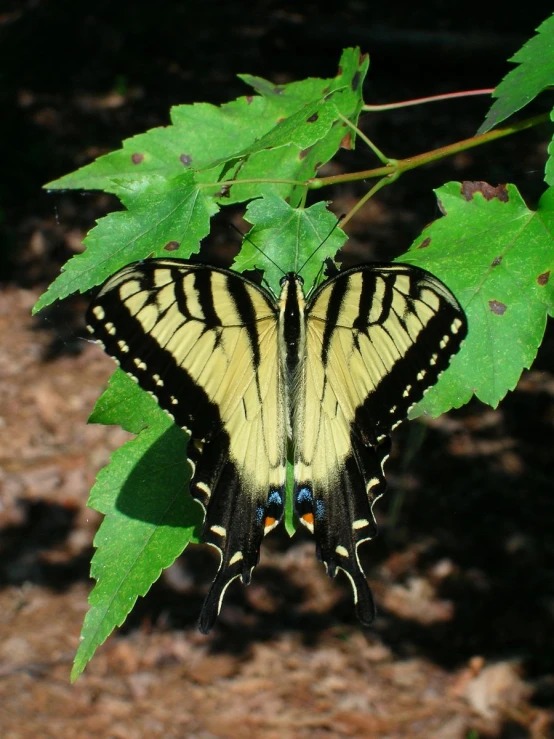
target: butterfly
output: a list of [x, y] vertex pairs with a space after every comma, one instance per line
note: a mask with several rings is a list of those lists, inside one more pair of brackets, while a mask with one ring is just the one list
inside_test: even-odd
[[227, 586], [238, 576], [247, 585], [258, 561], [262, 538], [282, 520], [285, 506], [287, 456], [294, 465], [293, 508], [298, 520], [314, 534], [317, 555], [332, 578], [341, 569], [351, 582], [357, 615], [368, 626], [376, 616], [373, 598], [358, 556], [358, 546], [376, 534], [373, 505], [386, 488], [383, 468], [390, 452], [390, 433], [439, 378], [467, 334], [467, 320], [456, 298], [442, 282], [421, 268], [400, 264], [371, 264], [339, 272], [305, 296], [302, 277], [293, 271], [282, 276], [280, 296], [233, 271], [178, 259], [150, 259], [125, 266], [105, 283], [87, 311], [87, 326], [94, 338], [190, 437], [187, 454], [191, 472], [190, 493], [205, 511], [202, 540], [220, 551], [220, 565], [200, 613], [199, 629], [207, 634], [216, 622]]

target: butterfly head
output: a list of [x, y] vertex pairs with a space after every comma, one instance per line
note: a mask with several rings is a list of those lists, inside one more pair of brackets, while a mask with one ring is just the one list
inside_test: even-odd
[[302, 277], [297, 273], [293, 271], [284, 274], [280, 281], [280, 285], [282, 289], [286, 283], [291, 284], [298, 283], [301, 287], [304, 285], [304, 281]]

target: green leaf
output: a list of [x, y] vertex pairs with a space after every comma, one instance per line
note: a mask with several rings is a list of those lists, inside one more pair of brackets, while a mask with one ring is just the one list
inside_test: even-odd
[[[545, 169], [545, 182], [550, 186], [554, 186], [554, 137], [550, 142], [548, 149], [549, 158], [548, 158]], [[554, 123], [554, 109], [550, 114], [550, 118]]]
[[[173, 179], [189, 169], [195, 172], [198, 184], [213, 184], [212, 194], [216, 194], [224, 180], [262, 178], [299, 180], [313, 176], [317, 168], [335, 153], [345, 135], [344, 122], [329, 132], [330, 126], [339, 122], [335, 112], [339, 110], [355, 122], [362, 107], [362, 84], [369, 64], [367, 55], [361, 55], [358, 49], [346, 49], [341, 56], [339, 75], [329, 79], [311, 79], [278, 86], [259, 78], [242, 75], [243, 80], [253, 85], [260, 95], [243, 97], [219, 107], [207, 104], [181, 105], [171, 109], [171, 126], [156, 128], [126, 140], [120, 150], [101, 157], [94, 162], [45, 186], [49, 189], [99, 189], [124, 197], [128, 184], [141, 177], [146, 184], [154, 178]], [[249, 183], [223, 193], [224, 203], [238, 202], [258, 196], [260, 183]], [[277, 190], [267, 185], [266, 190], [288, 196], [298, 187], [293, 184], [283, 185]], [[322, 144], [308, 160], [306, 150], [320, 140]], [[273, 151], [276, 147], [284, 149], [277, 155]], [[236, 161], [237, 170], [227, 164]]]
[[303, 266], [301, 274], [308, 290], [321, 274], [322, 263], [325, 258], [334, 256], [346, 240], [346, 236], [337, 225], [337, 217], [326, 208], [326, 203], [320, 202], [306, 209], [300, 208], [293, 208], [280, 198], [273, 196], [266, 196], [250, 203], [244, 218], [253, 225], [242, 245], [241, 251], [234, 261], [233, 267], [238, 271], [257, 269], [264, 269], [264, 278], [276, 295], [280, 292], [279, 284], [283, 274], [289, 271], [299, 271]]
[[33, 309], [34, 313], [55, 301], [77, 291], [83, 292], [102, 283], [111, 275], [129, 263], [149, 257], [176, 256], [185, 258], [198, 249], [200, 240], [210, 231], [210, 218], [218, 208], [195, 183], [193, 172], [188, 172], [168, 182], [157, 179], [141, 190], [142, 181], [127, 189], [123, 198], [130, 210], [113, 213], [99, 220], [97, 225], [85, 239], [86, 251], [75, 256], [67, 262], [62, 272], [39, 299]]
[[537, 30], [537, 35], [530, 39], [509, 61], [521, 65], [510, 71], [494, 91], [493, 96], [497, 98], [491, 107], [482, 126], [478, 129], [478, 134], [486, 132], [511, 115], [522, 108], [548, 87], [554, 84], [554, 14], [541, 24]]
[[118, 368], [110, 378], [107, 388], [98, 399], [87, 423], [96, 423], [106, 425], [118, 425], [130, 433], [137, 434], [149, 427], [159, 426], [162, 434], [165, 430], [163, 419], [165, 417], [169, 418], [153, 399], [134, 382], [131, 377]]
[[142, 429], [137, 437], [115, 452], [109, 465], [100, 472], [91, 493], [88, 505], [106, 515], [94, 541], [96, 551], [91, 564], [91, 575], [97, 582], [89, 598], [90, 608], [84, 622], [81, 639], [72, 672], [72, 681], [78, 677], [96, 650], [116, 627], [122, 624], [139, 596], [145, 595], [164, 569], [173, 563], [198, 531], [202, 518], [200, 506], [196, 505], [188, 493], [190, 470], [186, 460], [187, 437], [145, 392], [137, 390], [134, 382], [122, 372], [118, 371], [94, 410], [95, 418], [106, 423], [119, 422], [118, 409], [127, 408], [129, 429]]
[[419, 265], [439, 277], [456, 295], [467, 315], [470, 332], [462, 348], [438, 383], [414, 410], [411, 417], [426, 413], [436, 416], [452, 407], [460, 407], [474, 395], [494, 407], [516, 385], [523, 369], [531, 366], [544, 333], [547, 315], [554, 312], [554, 187], [543, 194], [537, 212], [529, 210], [514, 185], [493, 187], [484, 183], [463, 183], [451, 182], [437, 191], [441, 209], [446, 215], [427, 227], [408, 252], [397, 260]]
[[155, 129], [126, 141], [120, 151], [99, 158], [96, 162], [49, 184], [47, 188], [73, 188], [102, 189], [117, 194], [127, 209], [102, 218], [85, 239], [86, 251], [70, 259], [59, 276], [35, 305], [34, 312], [77, 291], [83, 292], [103, 282], [112, 274], [130, 262], [153, 256], [187, 257], [198, 250], [200, 240], [209, 233], [209, 220], [218, 210], [217, 201], [228, 204], [270, 194], [288, 198], [292, 206], [302, 202], [306, 192], [305, 182], [343, 145], [351, 145], [351, 132], [340, 115], [356, 121], [362, 106], [362, 84], [368, 65], [368, 58], [356, 49], [347, 49], [342, 55], [339, 75], [329, 80], [311, 79], [282, 86], [272, 85], [256, 78], [248, 78], [262, 92], [262, 96], [249, 96], [220, 107], [207, 105], [179, 106], [172, 110], [173, 125]]
[[133, 183], [139, 178], [161, 177], [168, 180], [178, 176], [189, 170], [200, 171], [212, 166], [214, 162], [228, 159], [231, 145], [234, 151], [247, 146], [254, 140], [263, 135], [275, 123], [271, 119], [271, 108], [263, 98], [258, 97], [250, 99], [243, 97], [220, 107], [204, 103], [174, 106], [171, 110], [172, 126], [158, 127], [124, 141], [122, 149], [112, 152], [77, 170], [45, 185], [46, 189], [78, 189], [101, 190], [121, 196], [125, 194], [127, 183]]

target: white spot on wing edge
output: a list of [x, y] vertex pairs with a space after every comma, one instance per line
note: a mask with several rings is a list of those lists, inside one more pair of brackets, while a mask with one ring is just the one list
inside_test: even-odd
[[195, 482], [196, 489], [197, 488], [206, 494], [206, 496], [210, 497], [212, 492], [210, 487], [203, 482], [201, 481], [196, 483]]
[[340, 545], [339, 545], [335, 548], [335, 552], [341, 556], [346, 557], [348, 557], [348, 551], [344, 546]]
[[242, 560], [243, 558], [243, 554], [241, 551], [237, 551], [231, 558], [228, 565], [232, 565]]
[[451, 326], [451, 329], [453, 334], [457, 334], [460, 329], [463, 326], [462, 321], [458, 318], [456, 318], [453, 322]]
[[137, 369], [142, 370], [146, 370], [147, 366], [146, 365], [140, 358], [136, 357], [134, 359], [133, 357], [133, 362], [137, 368]]
[[99, 321], [103, 321], [106, 315], [104, 309], [100, 306], [98, 305], [93, 308], [93, 311], [92, 311], [94, 315]]
[[226, 537], [226, 529], [222, 526], [216, 525], [210, 526], [210, 530], [216, 534], [222, 537]]

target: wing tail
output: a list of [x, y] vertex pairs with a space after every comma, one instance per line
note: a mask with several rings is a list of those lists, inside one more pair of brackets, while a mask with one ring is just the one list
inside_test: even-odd
[[281, 521], [284, 510], [284, 487], [255, 490], [246, 487], [228, 453], [228, 445], [221, 434], [212, 444], [194, 443], [189, 457], [197, 465], [190, 492], [206, 511], [202, 535], [203, 542], [217, 549], [220, 554], [220, 565], [202, 608], [199, 623], [200, 631], [206, 635], [211, 630], [219, 613], [227, 587], [239, 576], [245, 585], [249, 584], [252, 572], [258, 562], [262, 538]]
[[295, 492], [295, 505], [297, 514], [302, 522], [313, 530], [316, 542], [316, 552], [319, 559], [324, 562], [328, 575], [333, 578], [338, 570], [342, 570], [347, 576], [352, 587], [357, 616], [364, 625], [372, 624], [376, 612], [372, 594], [358, 555], [358, 547], [362, 542], [373, 538], [377, 530], [372, 510], [374, 502], [384, 493], [386, 486], [383, 467], [390, 450], [390, 442], [388, 438], [377, 446], [366, 446], [353, 433], [352, 438], [352, 452], [341, 467], [331, 489], [327, 482], [319, 488], [316, 481], [312, 489], [306, 484], [300, 485]]

